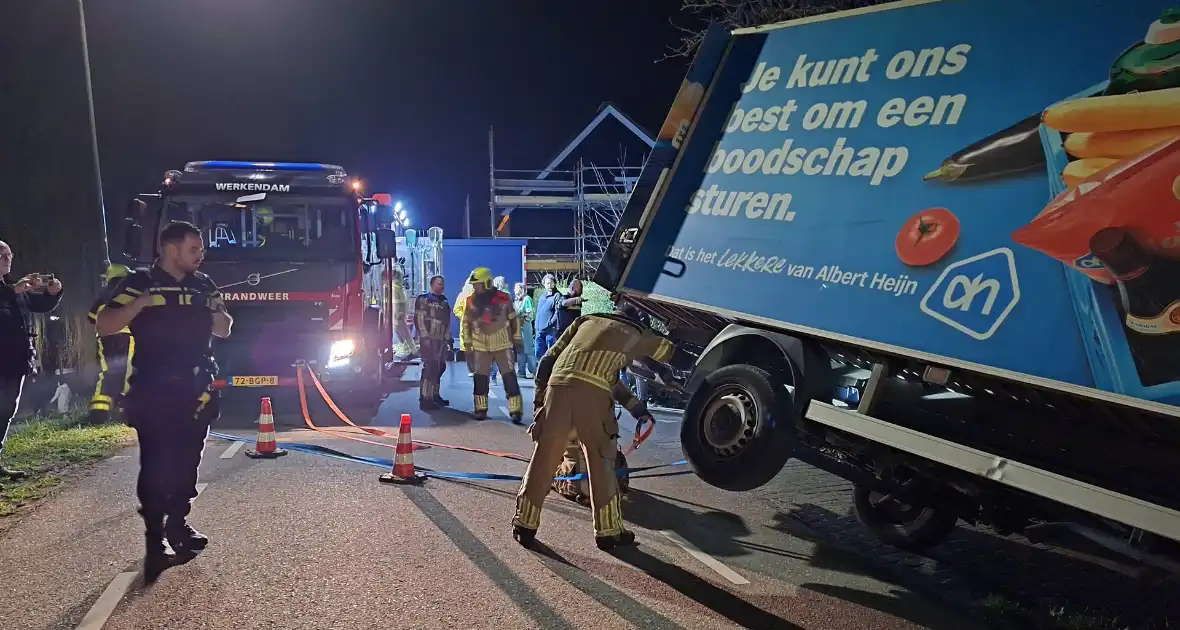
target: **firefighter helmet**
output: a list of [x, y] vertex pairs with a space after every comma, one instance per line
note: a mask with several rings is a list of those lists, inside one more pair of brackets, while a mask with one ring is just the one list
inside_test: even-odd
[[489, 268], [485, 267], [477, 267], [472, 272], [469, 278], [469, 282], [474, 286], [475, 285], [483, 284], [485, 289], [491, 289], [492, 287], [493, 276]]

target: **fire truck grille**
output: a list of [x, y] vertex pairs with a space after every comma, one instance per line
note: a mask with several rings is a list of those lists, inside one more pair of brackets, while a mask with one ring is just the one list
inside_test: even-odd
[[325, 360], [333, 338], [329, 328], [327, 307], [313, 303], [285, 302], [281, 303], [248, 304], [238, 303], [230, 305], [230, 312], [235, 320], [230, 338], [215, 341], [215, 351], [222, 376], [266, 376], [293, 377], [295, 373], [293, 366], [298, 360], [321, 363]]

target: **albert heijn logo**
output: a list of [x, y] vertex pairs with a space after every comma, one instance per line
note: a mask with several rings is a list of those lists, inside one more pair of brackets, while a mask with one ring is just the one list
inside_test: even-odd
[[1021, 298], [1013, 251], [1007, 248], [999, 248], [950, 264], [942, 273], [922, 299], [920, 307], [924, 313], [978, 340], [986, 340], [996, 332]]

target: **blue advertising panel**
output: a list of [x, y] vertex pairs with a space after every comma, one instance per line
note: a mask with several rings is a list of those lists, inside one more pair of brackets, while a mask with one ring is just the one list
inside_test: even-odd
[[804, 23], [736, 37], [697, 115], [698, 131], [690, 136], [624, 283], [628, 289], [731, 313], [1170, 404], [1180, 404], [1180, 5], [1162, 0], [1040, 0], [937, 0], [836, 19]]

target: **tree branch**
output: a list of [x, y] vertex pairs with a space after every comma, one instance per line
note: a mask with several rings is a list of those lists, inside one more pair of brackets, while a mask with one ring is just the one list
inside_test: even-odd
[[691, 57], [695, 52], [709, 23], [715, 22], [730, 30], [777, 23], [832, 12], [866, 7], [885, 3], [893, 0], [683, 0], [680, 11], [687, 15], [687, 24], [678, 24], [674, 18], [670, 21], [680, 32], [680, 41], [670, 48], [661, 61], [681, 57]]

